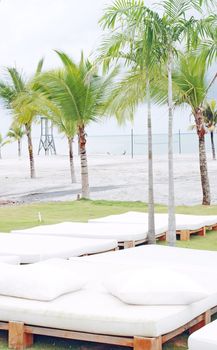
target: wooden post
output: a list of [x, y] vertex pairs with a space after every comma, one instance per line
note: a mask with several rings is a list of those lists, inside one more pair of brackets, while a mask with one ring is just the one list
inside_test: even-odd
[[124, 244], [124, 249], [132, 248], [135, 247], [135, 241], [125, 241]]
[[190, 238], [190, 231], [188, 230], [181, 230], [180, 233], [180, 240], [183, 241], [188, 241]]
[[203, 315], [204, 319], [195, 325], [189, 328], [189, 334], [191, 334], [199, 329], [203, 327], [207, 324], [211, 322], [211, 310], [206, 311]]
[[27, 333], [25, 333], [24, 327], [24, 323], [22, 322], [18, 322], [10, 321], [9, 324], [8, 343], [9, 350], [10, 349], [21, 350], [25, 349], [33, 344], [33, 334]]
[[206, 227], [205, 227], [201, 228], [201, 230], [199, 232], [199, 236], [201, 236], [205, 237], [206, 235]]
[[162, 350], [162, 341], [161, 337], [153, 338], [152, 338], [134, 337], [134, 350]]

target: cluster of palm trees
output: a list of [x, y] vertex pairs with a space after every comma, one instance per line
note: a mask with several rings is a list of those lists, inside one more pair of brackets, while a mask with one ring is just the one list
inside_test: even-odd
[[[190, 0], [165, 0], [160, 3], [162, 15], [145, 6], [143, 0], [118, 0], [108, 7], [101, 21], [102, 25], [108, 31], [100, 49], [105, 69], [113, 62], [121, 61], [128, 69], [128, 75], [120, 84], [119, 89], [122, 93], [115, 92], [115, 111], [120, 115], [133, 112], [136, 106], [145, 100], [148, 107], [147, 117], [149, 149], [148, 153], [149, 175], [149, 243], [155, 242], [154, 217], [154, 203], [151, 128], [151, 101], [163, 104], [168, 104], [168, 199], [169, 229], [167, 239], [171, 245], [175, 244], [176, 237], [173, 168], [173, 113], [176, 105], [185, 104], [189, 105], [194, 116], [199, 143], [200, 171], [204, 205], [210, 205], [210, 191], [206, 160], [205, 141], [206, 125], [203, 113], [204, 103], [209, 89], [214, 82], [216, 75], [208, 85], [206, 81], [206, 73], [211, 63], [217, 60], [217, 42], [216, 11], [210, 11], [210, 7], [216, 8], [216, 1]], [[199, 19], [188, 15], [193, 10], [203, 15]]]
[[[160, 9], [159, 13], [145, 6], [144, 0], [116, 0], [107, 8], [100, 22], [106, 33], [97, 52], [96, 59], [92, 63], [81, 54], [80, 62], [76, 64], [66, 53], [55, 51], [62, 63], [62, 68], [43, 73], [43, 59], [39, 62], [34, 76], [27, 80], [14, 68], [7, 68], [8, 77], [7, 81], [0, 81], [0, 98], [4, 101], [5, 107], [12, 111], [15, 125], [24, 128], [28, 141], [31, 178], [35, 177], [35, 171], [31, 133], [32, 124], [39, 115], [49, 118], [66, 136], [68, 141], [71, 176], [72, 183], [76, 181], [73, 161], [73, 142], [75, 135], [78, 135], [81, 167], [82, 197], [89, 198], [89, 189], [85, 126], [103, 116], [115, 116], [120, 123], [127, 118], [132, 119], [137, 106], [142, 103], [147, 103], [149, 190], [148, 202], [149, 210], [149, 242], [155, 244], [154, 202], [152, 139], [152, 120], [151, 111], [152, 103], [168, 104], [168, 199], [169, 229], [167, 239], [170, 244], [174, 246], [176, 237], [174, 186], [173, 173], [173, 118], [174, 108], [185, 103], [190, 106], [194, 120], [199, 142], [199, 150], [203, 205], [210, 205], [210, 193], [205, 146], [205, 134], [209, 128], [213, 139], [213, 133], [216, 122], [216, 107], [214, 102], [207, 103], [207, 95], [210, 88], [214, 83], [216, 74], [208, 84], [206, 80], [208, 67], [217, 59], [217, 17], [212, 10], [216, 7], [215, 0], [162, 0], [159, 5]], [[200, 19], [188, 15], [191, 10], [200, 14]]]

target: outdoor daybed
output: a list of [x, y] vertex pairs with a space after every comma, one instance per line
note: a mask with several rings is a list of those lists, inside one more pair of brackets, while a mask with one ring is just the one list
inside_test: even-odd
[[118, 246], [117, 241], [113, 240], [82, 239], [77, 238], [55, 237], [32, 236], [24, 235], [16, 235], [4, 233], [0, 233], [0, 256], [10, 255], [14, 255], [19, 257], [21, 263], [31, 263], [50, 258], [54, 257], [67, 258], [75, 256], [79, 256], [99, 253], [112, 250], [117, 249]]
[[[29, 289], [30, 296], [21, 299], [22, 293], [27, 294], [27, 290], [8, 291], [7, 295], [3, 296], [4, 291], [0, 290], [0, 299], [1, 321], [0, 328], [9, 330], [9, 348], [22, 349], [33, 343], [33, 334], [37, 334], [110, 344], [122, 345], [132, 347], [136, 350], [162, 350], [162, 344], [186, 330], [194, 331], [210, 321], [210, 316], [215, 310], [217, 303], [217, 282], [214, 276], [217, 257], [216, 253], [211, 254], [211, 261], [201, 268], [203, 261], [199, 260], [202, 256], [206, 262], [210, 252], [191, 251], [188, 253], [186, 249], [144, 246], [118, 252], [101, 254], [101, 256], [77, 258], [66, 261], [68, 267], [65, 272], [68, 282], [76, 280], [75, 272], [79, 278], [78, 285], [83, 277], [85, 282], [81, 288], [57, 297], [49, 301], [30, 300], [32, 291], [36, 288]], [[173, 260], [173, 268], [191, 278], [193, 283], [199, 283], [205, 286], [206, 294], [198, 300], [187, 304], [180, 304], [180, 293], [177, 299], [177, 304], [166, 304], [158, 305], [154, 304], [140, 305], [124, 302], [108, 290], [102, 282], [113, 278], [113, 274], [117, 273], [126, 275], [129, 267], [134, 269], [134, 273], [137, 273], [139, 268], [145, 268], [155, 264], [158, 269], [162, 268], [161, 258], [168, 257], [163, 265], [165, 273], [162, 277], [157, 292], [161, 296], [161, 285], [166, 275], [166, 263], [170, 265]], [[58, 282], [58, 271], [57, 266], [63, 263], [56, 261], [46, 262], [57, 271], [55, 278], [59, 287], [64, 284]], [[177, 278], [168, 286], [169, 290], [179, 280], [179, 272]], [[180, 265], [187, 258], [188, 267]], [[41, 277], [48, 272], [46, 265]], [[145, 274], [140, 276], [140, 280], [145, 279]], [[18, 293], [19, 297], [13, 297], [14, 293]], [[27, 278], [29, 287], [32, 282]], [[192, 291], [198, 293], [198, 287]], [[191, 267], [189, 263], [190, 259], [193, 263]], [[44, 277], [42, 285], [47, 281]], [[47, 290], [41, 288], [39, 292]], [[17, 278], [22, 278], [16, 273]], [[63, 273], [60, 278], [65, 278]], [[129, 285], [130, 278], [126, 281]], [[188, 289], [188, 284], [184, 285]], [[166, 290], [162, 289], [162, 294]], [[177, 260], [173, 256], [177, 256]]]
[[[140, 224], [136, 224], [132, 225], [120, 223], [92, 223], [70, 222], [57, 223], [59, 224], [37, 226], [29, 229], [12, 231], [11, 233], [26, 234], [30, 234], [32, 235], [37, 234], [56, 236], [76, 237], [81, 238], [108, 239], [114, 239], [118, 241], [118, 245], [127, 248], [132, 247], [142, 243], [147, 242], [148, 225]], [[156, 239], [164, 236], [167, 229], [167, 225], [164, 226], [156, 225]]]
[[[210, 229], [217, 229], [217, 216], [210, 215], [210, 216], [189, 215], [181, 214], [176, 214], [176, 227], [177, 233], [180, 237], [181, 240], [188, 240], [191, 234], [196, 233], [200, 235], [205, 236], [206, 232], [206, 227]], [[123, 214], [116, 215], [112, 215], [96, 219], [89, 220], [89, 222], [102, 223], [118, 223], [133, 224], [138, 223], [147, 225], [148, 219], [148, 213], [136, 212], [131, 211]], [[155, 214], [155, 221], [157, 225], [162, 226], [166, 226], [168, 229], [168, 214]]]

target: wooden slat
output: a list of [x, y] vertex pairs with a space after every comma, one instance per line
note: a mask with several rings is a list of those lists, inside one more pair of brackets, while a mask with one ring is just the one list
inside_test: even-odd
[[173, 338], [181, 334], [192, 327], [201, 322], [204, 321], [204, 314], [199, 316], [198, 317], [186, 324], [173, 331], [162, 336], [162, 343], [164, 343]]
[[129, 347], [133, 347], [133, 338], [103, 335], [87, 333], [76, 332], [72, 331], [55, 329], [51, 328], [40, 327], [30, 326], [24, 326], [24, 329], [26, 333], [34, 334], [39, 335], [43, 335], [63, 338], [83, 341], [87, 341], [100, 343], [116, 345], [120, 345]]
[[217, 313], [217, 306], [213, 307], [210, 311], [211, 315], [215, 315], [213, 314]]
[[9, 325], [7, 324], [9, 323], [4, 322], [0, 322], [0, 330], [8, 330]]

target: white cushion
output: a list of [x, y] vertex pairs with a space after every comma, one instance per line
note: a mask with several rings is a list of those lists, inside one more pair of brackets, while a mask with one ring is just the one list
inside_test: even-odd
[[204, 327], [195, 332], [189, 337], [188, 342], [188, 346], [189, 350], [216, 350], [217, 348], [217, 320], [213, 322], [212, 322]]
[[127, 304], [142, 305], [186, 305], [200, 300], [208, 296], [208, 292], [201, 286], [183, 274], [171, 269], [157, 267], [155, 268], [150, 267], [148, 268], [136, 268], [126, 269], [123, 273], [123, 271], [110, 276], [104, 283], [107, 289], [111, 294]]
[[71, 262], [60, 259], [51, 259], [51, 263], [46, 262], [41, 262], [29, 265], [10, 265], [2, 263], [0, 265], [0, 294], [14, 297], [38, 300], [43, 301], [49, 301], [54, 299], [61, 295], [81, 289], [85, 282], [84, 276], [79, 275], [76, 270], [71, 268]]
[[6, 263], [15, 265], [20, 264], [20, 260], [19, 256], [11, 255], [13, 256], [9, 255], [4, 255], [6, 256], [0, 256], [0, 263]]
[[118, 245], [117, 240], [104, 239], [106, 240], [98, 239], [77, 238], [67, 237], [55, 237], [36, 235], [26, 235], [16, 234], [0, 233], [0, 256], [4, 255], [14, 255], [19, 256], [21, 263], [34, 263], [38, 261], [47, 259], [52, 258], [66, 258], [88, 254], [92, 254], [99, 253], [110, 250], [115, 249]]

